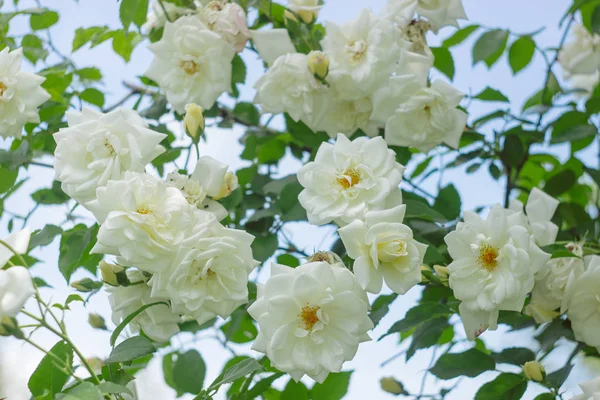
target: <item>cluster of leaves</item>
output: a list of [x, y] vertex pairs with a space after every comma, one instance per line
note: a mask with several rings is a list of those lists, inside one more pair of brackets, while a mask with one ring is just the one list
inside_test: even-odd
[[[454, 33], [433, 50], [436, 68], [452, 81], [456, 71], [452, 49], [475, 37], [472, 53], [473, 64], [481, 63], [493, 69], [505, 56], [514, 75], [527, 68], [535, 57], [542, 57], [547, 66], [539, 88], [515, 114], [507, 97], [498, 88], [488, 87], [469, 100], [498, 105], [494, 112], [471, 118], [457, 151], [443, 148], [426, 156], [404, 147], [393, 147], [399, 163], [414, 166], [403, 187], [407, 224], [414, 230], [416, 239], [429, 245], [425, 258], [426, 265], [446, 265], [451, 261], [443, 238], [457, 224], [463, 209], [459, 192], [452, 183], [431, 194], [419, 188], [424, 180], [458, 167], [470, 175], [485, 168], [494, 180], [506, 182], [505, 203], [512, 197], [524, 197], [536, 186], [562, 201], [554, 221], [561, 229], [558, 240], [586, 240], [586, 253], [598, 253], [600, 171], [583, 163], [576, 153], [590, 147], [598, 135], [597, 113], [600, 109], [600, 88], [596, 89], [581, 108], [574, 92], [564, 89], [557, 78], [557, 49], [543, 50], [536, 44], [536, 32], [519, 36], [507, 30], [470, 25]], [[76, 207], [55, 181], [30, 194], [36, 205], [26, 216], [4, 209], [4, 203], [29, 178], [25, 172], [33, 166], [49, 166], [42, 161], [53, 153], [55, 145], [51, 135], [66, 124], [65, 113], [69, 107], [86, 103], [107, 112], [101, 71], [93, 66], [78, 67], [69, 56], [62, 55], [54, 46], [49, 29], [59, 23], [59, 14], [52, 9], [36, 8], [0, 14], [0, 47], [23, 47], [26, 58], [46, 80], [43, 87], [53, 96], [40, 110], [41, 124], [28, 124], [23, 139], [13, 141], [9, 149], [0, 151], [0, 217], [4, 217], [10, 232], [18, 222], [24, 226], [38, 207], [63, 206], [68, 212], [62, 225], [47, 225], [33, 235], [29, 251], [60, 240], [58, 267], [68, 283], [75, 271], [82, 268], [91, 276], [73, 283], [75, 290], [93, 294], [103, 285], [96, 277], [100, 257], [88, 254], [96, 239], [97, 225], [88, 226], [75, 215]], [[198, 352], [154, 343], [141, 333], [114, 346], [118, 336], [133, 318], [145, 309], [139, 309], [114, 330], [111, 340], [113, 349], [97, 377], [99, 382], [68, 380], [76, 363], [72, 343], [61, 340], [46, 354], [28, 383], [35, 398], [97, 398], [101, 396], [130, 394], [127, 386], [136, 371], [144, 367], [160, 347], [165, 380], [178, 394], [191, 393], [207, 400], [226, 384], [229, 399], [341, 399], [347, 390], [352, 372], [333, 374], [324, 382], [309, 389], [302, 383], [288, 382], [281, 391], [272, 387], [272, 383], [284, 375], [266, 361], [233, 354], [216, 381], [205, 382], [206, 363]], [[330, 139], [323, 132], [315, 132], [285, 115], [283, 129], [274, 128], [251, 102], [239, 101], [239, 87], [246, 82], [246, 66], [241, 56], [233, 60], [231, 108], [219, 103], [206, 112], [207, 125], [230, 129], [234, 124], [246, 127], [241, 157], [248, 165], [236, 172], [241, 187], [222, 202], [231, 213], [223, 223], [255, 234], [254, 257], [263, 262], [275, 256], [280, 263], [295, 267], [307, 254], [287, 238], [282, 228], [288, 223], [306, 221], [306, 214], [296, 200], [301, 189], [295, 175], [281, 177], [277, 169], [284, 156], [306, 162], [314, 157], [320, 144]], [[479, 339], [474, 347], [457, 353], [453, 350], [465, 345], [455, 327], [458, 303], [443, 278], [425, 269], [422, 298], [402, 319], [393, 324], [386, 335], [398, 335], [401, 343], [410, 342], [405, 357], [409, 360], [420, 350], [443, 347], [444, 353], [435, 359], [428, 372], [441, 380], [478, 376], [487, 371], [501, 371], [496, 378], [479, 389], [476, 399], [502, 398], [520, 399], [528, 384], [524, 376], [501, 366], [517, 366], [540, 357], [527, 348], [510, 348], [495, 354]], [[110, 42], [115, 52], [127, 63], [135, 46], [146, 38], [153, 43], [162, 37], [162, 29], [154, 29], [147, 35], [140, 30], [146, 19], [148, 0], [121, 0], [119, 10], [122, 27], [95, 26], [78, 28], [73, 35], [72, 52]], [[122, 102], [131, 100], [154, 129], [168, 135], [162, 144], [168, 150], [152, 163], [160, 176], [174, 169], [186, 174], [193, 146], [175, 146], [178, 135], [160, 122], [166, 114], [181, 119], [169, 106], [155, 83], [142, 76]], [[253, 16], [251, 30], [267, 26], [287, 29], [298, 52], [318, 50], [325, 31], [320, 23], [307, 24], [284, 18], [285, 7], [268, 0], [242, 0], [236, 1]], [[183, 334], [198, 334], [213, 329], [225, 348], [254, 341], [258, 330], [243, 305], [225, 322], [212, 321], [201, 326], [195, 323], [180, 324]], [[568, 320], [561, 318], [537, 330], [541, 358], [565, 341], [575, 342]], [[576, 0], [565, 16], [563, 30], [568, 33], [575, 14], [580, 12], [588, 29], [600, 32], [600, 0]], [[554, 399], [571, 369], [575, 351], [564, 367], [548, 375], [542, 384], [549, 390], [537, 400]], [[531, 318], [518, 313], [503, 313], [499, 321], [514, 332], [536, 326]], [[385, 316], [397, 295], [381, 295], [373, 303], [371, 317], [376, 325]], [[12, 18], [29, 18], [31, 32], [17, 38], [9, 35]], [[560, 160], [548, 148], [569, 145], [568, 159]], [[576, 351], [599, 358], [596, 350], [577, 343]], [[84, 300], [76, 294], [57, 308], [67, 311], [70, 302]], [[192, 0], [168, 0], [179, 6], [194, 7]], [[331, 250], [344, 257], [344, 249], [338, 241]], [[30, 266], [38, 262], [32, 255], [24, 256]], [[255, 298], [256, 286], [250, 283], [251, 302]], [[443, 168], [431, 161], [444, 156]], [[444, 398], [450, 391], [445, 388], [436, 398]], [[39, 278], [35, 279], [39, 288], [47, 285]], [[551, 248], [555, 256], [561, 256], [561, 249]], [[353, 261], [345, 256], [349, 269]]]

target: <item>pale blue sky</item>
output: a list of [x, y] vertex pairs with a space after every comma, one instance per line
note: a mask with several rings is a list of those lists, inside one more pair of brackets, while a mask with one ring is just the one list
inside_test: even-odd
[[[547, 28], [536, 38], [542, 47], [555, 47], [559, 40], [556, 23], [571, 2], [566, 0], [462, 0], [471, 21], [487, 26], [505, 28], [518, 33], [534, 32], [543, 26]], [[381, 369], [380, 363], [400, 350], [395, 335], [380, 342], [362, 344], [355, 361], [347, 364], [346, 369], [355, 369], [347, 399], [356, 400], [367, 397], [379, 399], [395, 398], [379, 390], [379, 377], [393, 376], [400, 380], [413, 392], [418, 391], [423, 371], [429, 362], [429, 351], [421, 351], [407, 364], [401, 358]], [[454, 85], [465, 92], [477, 93], [488, 85], [500, 89], [511, 99], [516, 111], [530, 94], [541, 87], [545, 68], [543, 61], [538, 55], [529, 68], [514, 79], [504, 57], [491, 72], [481, 65], [471, 68], [471, 40], [453, 50], [457, 69]], [[143, 74], [152, 58], [145, 46], [138, 46], [132, 56], [132, 62], [125, 64], [112, 50], [108, 43], [90, 50], [82, 49], [73, 55], [78, 66], [98, 66], [103, 72], [108, 104], [114, 103], [126, 93], [120, 82], [135, 80], [135, 76]], [[102, 25], [119, 26], [117, 3], [112, 1], [80, 0], [78, 4], [70, 0], [42, 1], [42, 5], [60, 10], [62, 20], [52, 31], [54, 40], [63, 53], [69, 53], [74, 30], [82, 26]], [[9, 399], [27, 399], [23, 386], [41, 356], [37, 351], [10, 339], [5, 344], [0, 360], [0, 397], [8, 395]], [[463, 170], [450, 171], [444, 175], [443, 184], [454, 183], [462, 194], [464, 210], [501, 201], [503, 185], [493, 181], [483, 169], [478, 173], [466, 177]], [[87, 324], [87, 311], [76, 304], [67, 319], [71, 334], [84, 353], [90, 356], [106, 356], [110, 350], [107, 333], [91, 329]], [[234, 170], [242, 166], [239, 159], [241, 147], [236, 141], [244, 131], [237, 127], [232, 130], [207, 129], [207, 143], [201, 146], [201, 151], [231, 165]], [[56, 266], [58, 244], [54, 243], [35, 254], [46, 262], [33, 267], [34, 275], [44, 277], [57, 291], [43, 291], [43, 296], [54, 296], [54, 302], [64, 299], [69, 292]], [[386, 1], [326, 0], [320, 19], [341, 22], [354, 18], [364, 6], [378, 12]], [[207, 382], [217, 376], [223, 364], [229, 357], [214, 340], [206, 339], [195, 344], [190, 336], [182, 335], [181, 341], [186, 348], [195, 347], [201, 352], [209, 367]], [[12, 211], [23, 213], [33, 206], [28, 194], [38, 186], [48, 186], [52, 179], [52, 171], [31, 167], [32, 178], [5, 206]], [[307, 224], [295, 224], [288, 233], [307, 250], [322, 248], [331, 242], [331, 229], [311, 227]], [[140, 380], [142, 399], [171, 398], [173, 393], [161, 382], [160, 361]], [[377, 339], [394, 322], [401, 318], [419, 296], [419, 289], [413, 289], [409, 294], [397, 300], [388, 315], [371, 336]], [[536, 347], [529, 334], [506, 334], [500, 331], [486, 334], [484, 338], [495, 349], [521, 344]], [[47, 223], [60, 223], [64, 215], [64, 207], [53, 207], [36, 214], [29, 223], [32, 229], [40, 228]], [[481, 384], [495, 376], [491, 373], [482, 375], [477, 381], [465, 381], [448, 399], [459, 400], [470, 399]], [[100, 313], [109, 321], [110, 311], [105, 295], [96, 295], [90, 303], [87, 310]], [[252, 84], [262, 73], [262, 63], [251, 53], [244, 56], [249, 68], [248, 82]], [[28, 27], [26, 18], [16, 18], [11, 28], [15, 34], [25, 31]], [[282, 163], [282, 174], [293, 172], [300, 166], [296, 160], [288, 159]], [[474, 104], [470, 111], [476, 115], [498, 106]], [[47, 349], [56, 341], [53, 337], [39, 334], [38, 339]], [[424, 187], [433, 190], [438, 185], [437, 177], [424, 182]], [[244, 99], [252, 100], [253, 92], [250, 86], [241, 92]], [[4, 216], [0, 222], [0, 233], [5, 233], [7, 220]], [[448, 28], [441, 31], [440, 37], [446, 38], [454, 31]], [[582, 379], [591, 373], [580, 368], [578, 378]], [[590, 160], [596, 149], [589, 149], [583, 157]], [[525, 398], [532, 399], [536, 391], [531, 386]], [[430, 377], [427, 394], [436, 388]], [[574, 386], [578, 379], [572, 379], [566, 386]], [[29, 0], [22, 0], [22, 6], [34, 3]], [[12, 2], [7, 0], [3, 10], [9, 8]], [[11, 377], [2, 384], [1, 378]], [[553, 368], [551, 356], [548, 367]]]

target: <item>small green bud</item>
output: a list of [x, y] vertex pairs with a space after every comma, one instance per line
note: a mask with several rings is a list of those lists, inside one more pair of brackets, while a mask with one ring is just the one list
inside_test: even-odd
[[107, 330], [107, 329], [104, 318], [103, 317], [99, 315], [94, 313], [90, 313], [88, 319], [89, 324], [94, 328], [96, 329]]
[[544, 381], [546, 377], [546, 373], [544, 368], [539, 362], [535, 361], [530, 361], [525, 363], [522, 367], [523, 372], [525, 376], [528, 380], [531, 380], [536, 382], [540, 382]]

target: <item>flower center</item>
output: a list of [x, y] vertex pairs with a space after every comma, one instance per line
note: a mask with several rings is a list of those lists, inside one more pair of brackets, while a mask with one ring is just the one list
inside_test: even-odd
[[344, 189], [348, 189], [353, 187], [359, 183], [361, 179], [360, 178], [360, 173], [357, 169], [353, 168], [347, 168], [337, 179], [337, 183]]
[[199, 69], [199, 67], [197, 63], [191, 60], [180, 61], [180, 67], [189, 75], [193, 75], [197, 73]]
[[139, 207], [136, 209], [137, 213], [144, 215], [151, 214], [152, 212], [151, 210], [145, 207]]
[[222, 2], [217, 0], [218, 1], [211, 1], [206, 7], [206, 9], [214, 11], [222, 11], [223, 7], [223, 6]]
[[351, 42], [346, 45], [346, 51], [351, 57], [353, 61], [359, 61], [363, 58], [364, 54], [367, 50], [368, 46], [364, 40], [355, 41]]
[[3, 96], [4, 92], [7, 90], [7, 86], [4, 83], [0, 82], [0, 96]]
[[317, 313], [320, 309], [320, 307], [312, 307], [306, 304], [301, 310], [299, 316], [304, 326], [304, 329], [311, 332], [314, 326], [319, 320]]
[[493, 272], [497, 268], [498, 260], [497, 262], [498, 256], [498, 250], [491, 246], [486, 244], [486, 245], [481, 246], [478, 259], [477, 260], [477, 264], [482, 268], [489, 272]]
[[399, 258], [408, 255], [408, 245], [406, 241], [401, 239], [396, 239], [388, 241], [377, 243], [378, 256], [379, 260], [383, 262], [394, 262]]
[[104, 141], [104, 146], [108, 149], [110, 156], [115, 156], [116, 154], [116, 152], [114, 148], [107, 138], [105, 138]]

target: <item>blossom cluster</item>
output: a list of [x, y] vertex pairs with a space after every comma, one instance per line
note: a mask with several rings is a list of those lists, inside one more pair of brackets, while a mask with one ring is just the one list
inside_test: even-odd
[[217, 201], [227, 196], [237, 188], [237, 180], [226, 165], [208, 156], [200, 157], [191, 176], [173, 173], [164, 181], [145, 172], [146, 165], [165, 150], [159, 143], [166, 135], [151, 130], [142, 118], [134, 111], [119, 108], [106, 114], [87, 110], [69, 115], [69, 126], [54, 134], [57, 145], [55, 155], [56, 178], [68, 194], [92, 212], [100, 225], [93, 253], [115, 256], [117, 264], [102, 263], [100, 267], [105, 281], [109, 285], [110, 299], [115, 325], [144, 305], [154, 304], [135, 317], [130, 325], [158, 341], [166, 341], [179, 330], [178, 323], [188, 319], [203, 323], [216, 316], [227, 317], [238, 307], [248, 301], [248, 276], [255, 266], [251, 248], [253, 236], [245, 232], [225, 227], [220, 222], [229, 212]]
[[[243, 50], [250, 36], [244, 10], [237, 4], [219, 0], [215, 0], [204, 6], [198, 3], [195, 10], [185, 9], [172, 5], [163, 10], [161, 6], [156, 6], [147, 28], [158, 28], [165, 24], [161, 40], [150, 45], [149, 48], [155, 57], [145, 75], [155, 81], [165, 93], [168, 101], [176, 112], [184, 114], [186, 104], [196, 103], [205, 109], [210, 109], [220, 95], [231, 90], [232, 84], [232, 62], [236, 53]], [[168, 18], [173, 18], [175, 22], [168, 22]]]
[[[391, 145], [410, 146], [427, 152], [443, 142], [456, 149], [466, 123], [466, 114], [457, 108], [464, 94], [443, 81], [426, 82], [433, 63], [433, 55], [426, 42], [426, 33], [444, 26], [457, 25], [456, 19], [466, 18], [460, 0], [434, 3], [418, 0], [390, 0], [382, 15], [376, 15], [365, 8], [355, 20], [343, 24], [327, 23], [325, 36], [320, 44], [321, 48], [308, 54], [296, 53], [286, 30], [254, 31], [252, 40], [264, 60], [271, 64], [267, 72], [254, 84], [257, 91], [254, 101], [261, 106], [263, 112], [276, 114], [285, 112], [296, 122], [301, 121], [314, 131], [323, 131], [333, 138], [342, 133], [350, 137], [359, 129], [373, 138], [383, 129], [386, 142]], [[289, 7], [299, 13], [307, 10], [294, 8]], [[420, 17], [414, 20], [416, 12]], [[304, 21], [303, 14], [297, 14]]]

